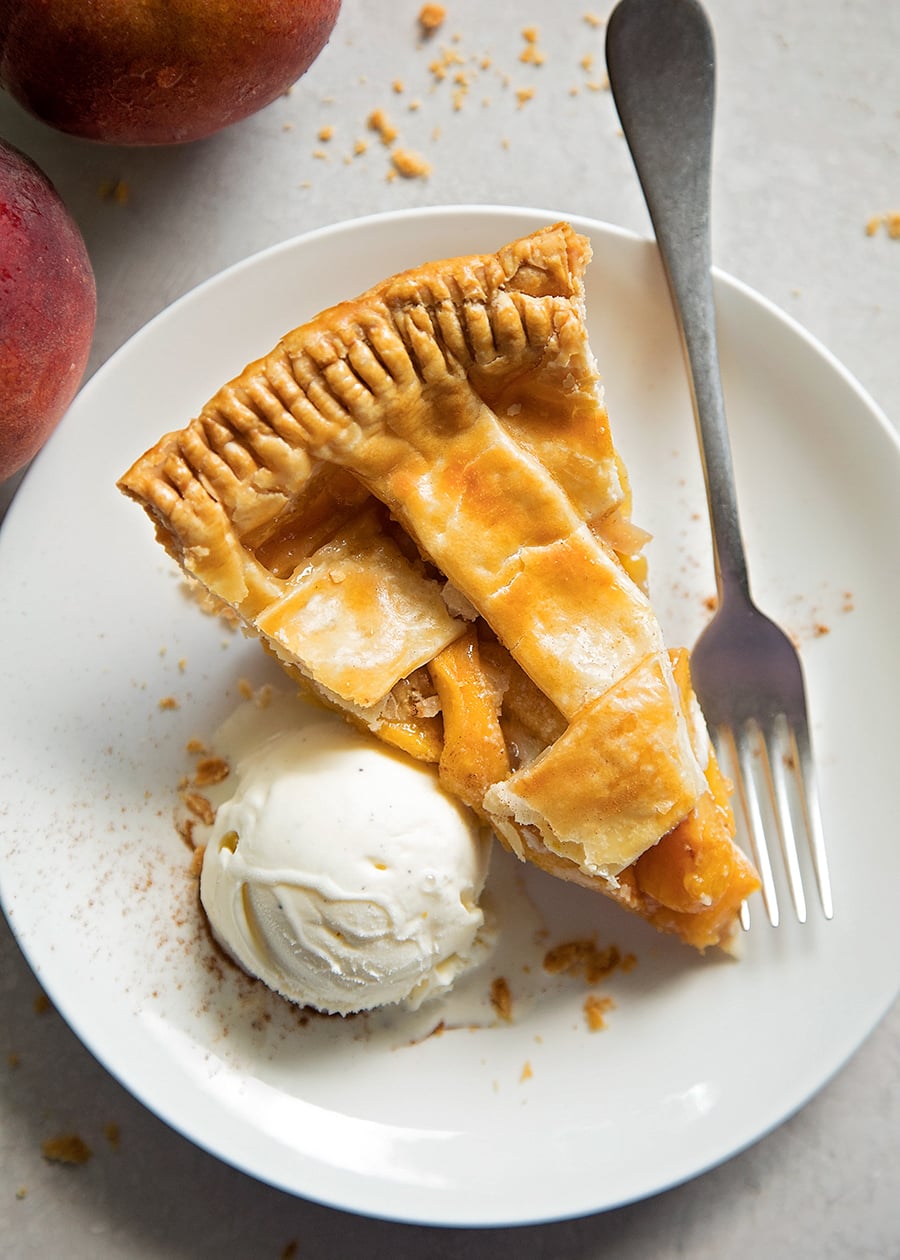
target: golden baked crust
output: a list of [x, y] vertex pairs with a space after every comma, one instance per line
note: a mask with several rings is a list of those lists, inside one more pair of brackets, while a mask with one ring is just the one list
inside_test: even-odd
[[[657, 876], [638, 888], [633, 864], [664, 837], [706, 809], [712, 749], [698, 736], [689, 682], [679, 681], [644, 589], [643, 533], [631, 523], [628, 481], [613, 443], [584, 320], [583, 276], [590, 245], [566, 224], [556, 224], [489, 255], [443, 260], [394, 277], [287, 334], [274, 350], [221, 389], [186, 428], [165, 437], [126, 473], [119, 486], [148, 510], [167, 551], [262, 638], [293, 675], [360, 724], [416, 756], [438, 761], [443, 783], [482, 813], [519, 856], [608, 892], [648, 918], [667, 882]], [[708, 890], [696, 882], [692, 909], [681, 885], [674, 914], [708, 912]], [[752, 886], [752, 873], [735, 848], [730, 892]], [[732, 930], [738, 898], [715, 937], [724, 941]], [[660, 926], [688, 935], [675, 919]]]
[[562, 735], [532, 761], [488, 789], [482, 804], [497, 826], [515, 842], [509, 830], [520, 824], [532, 825], [546, 848], [576, 863], [589, 875], [617, 875], [687, 816], [706, 786], [684, 771], [696, 761], [668, 656], [664, 652], [646, 655], [633, 670], [578, 710]]

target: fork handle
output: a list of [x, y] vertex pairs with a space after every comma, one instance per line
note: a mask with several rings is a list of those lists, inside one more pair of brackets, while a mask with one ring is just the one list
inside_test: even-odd
[[720, 604], [734, 587], [749, 597], [747, 570], [741, 534], [717, 346], [711, 267], [710, 224], [710, 177], [715, 87], [715, 59], [712, 32], [702, 7], [694, 0], [621, 0], [608, 20], [606, 43], [607, 70], [614, 99], [653, 224], [685, 348], [709, 506]]

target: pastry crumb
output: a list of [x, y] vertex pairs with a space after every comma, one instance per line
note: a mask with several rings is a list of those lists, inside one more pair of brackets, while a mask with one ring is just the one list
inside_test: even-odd
[[883, 227], [889, 239], [900, 239], [900, 211], [893, 211], [874, 215], [868, 220], [865, 230], [867, 237], [875, 236]]
[[168, 695], [159, 699], [158, 704], [159, 709], [165, 711], [177, 710], [179, 707], [179, 703], [176, 697]]
[[215, 821], [215, 810], [209, 800], [201, 794], [193, 792], [184, 792], [184, 803], [187, 809], [205, 825], [212, 826]]
[[176, 831], [179, 836], [191, 851], [195, 849], [194, 837], [195, 823], [194, 819], [188, 818], [176, 821]]
[[130, 199], [131, 191], [127, 181], [116, 179], [103, 182], [100, 187], [100, 197], [104, 200], [110, 200], [121, 206], [127, 205]]
[[334, 128], [331, 124], [321, 127], [317, 134], [318, 141], [325, 143], [331, 141], [334, 136]]
[[532, 86], [527, 88], [521, 88], [517, 89], [516, 94], [517, 103], [520, 108], [529, 101], [532, 100], [535, 94], [535, 90]]
[[431, 35], [442, 26], [446, 18], [446, 10], [443, 5], [436, 3], [427, 3], [422, 6], [418, 16], [419, 25], [424, 34]]
[[197, 762], [192, 782], [195, 787], [202, 787], [217, 784], [224, 781], [230, 775], [230, 766], [223, 758], [214, 756], [206, 756]]
[[500, 1018], [506, 1021], [510, 1021], [512, 1016], [512, 998], [508, 983], [504, 977], [497, 977], [492, 981], [490, 992], [490, 999], [492, 1007]]
[[867, 236], [874, 236], [880, 228], [883, 222], [883, 215], [879, 214], [871, 217], [867, 222], [865, 230]]
[[519, 1080], [521, 1084], [533, 1077], [533, 1070], [530, 1061], [526, 1060], [523, 1066]]
[[526, 45], [519, 57], [520, 62], [539, 66], [543, 64], [545, 60], [544, 54], [538, 47], [539, 32], [537, 27], [529, 26], [522, 30], [522, 36], [525, 41]]
[[93, 1151], [78, 1134], [70, 1133], [61, 1135], [45, 1140], [40, 1147], [43, 1156], [47, 1161], [71, 1165], [81, 1165], [87, 1162], [93, 1155]]
[[527, 64], [532, 64], [538, 66], [543, 65], [545, 61], [545, 55], [535, 44], [528, 44], [519, 57], [520, 62]]
[[602, 997], [596, 994], [589, 994], [585, 999], [583, 1007], [588, 1027], [592, 1032], [601, 1030], [607, 1027], [605, 1016], [616, 1005], [610, 997]]
[[384, 144], [390, 146], [397, 138], [397, 129], [393, 126], [384, 110], [377, 108], [371, 112], [367, 121], [368, 128], [377, 133]]
[[581, 939], [563, 943], [548, 950], [543, 961], [543, 967], [549, 974], [563, 974], [582, 975], [589, 985], [594, 985], [607, 976], [619, 966], [622, 960], [621, 952], [615, 944], [602, 949], [591, 939]]
[[432, 167], [425, 159], [415, 152], [404, 149], [395, 149], [391, 156], [393, 167], [404, 178], [427, 178], [431, 173]]

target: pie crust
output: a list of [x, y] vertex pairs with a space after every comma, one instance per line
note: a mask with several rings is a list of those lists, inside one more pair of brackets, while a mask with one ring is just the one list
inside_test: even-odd
[[181, 567], [252, 630], [305, 688], [384, 740], [439, 766], [442, 783], [482, 815], [507, 847], [554, 874], [597, 889], [698, 948], [732, 942], [740, 901], [757, 886], [755, 872], [735, 844], [728, 796], [690, 686], [687, 653], [668, 651], [645, 589], [644, 533], [632, 523], [628, 477], [613, 443], [585, 323], [583, 275], [591, 253], [587, 240], [562, 222], [513, 242], [494, 254], [444, 260], [395, 276], [288, 333], [273, 351], [223, 387], [185, 428], [164, 436], [118, 483], [154, 519], [158, 539]]

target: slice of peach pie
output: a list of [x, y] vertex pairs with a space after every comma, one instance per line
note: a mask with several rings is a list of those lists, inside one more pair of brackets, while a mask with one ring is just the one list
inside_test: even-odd
[[614, 446], [585, 326], [583, 274], [590, 257], [589, 242], [563, 222], [511, 243], [495, 254], [439, 261], [394, 277], [287, 334], [274, 350], [223, 387], [186, 427], [164, 437], [123, 476], [119, 487], [148, 510], [165, 550], [254, 633], [301, 685], [379, 738], [439, 767], [442, 784], [481, 815], [508, 849], [552, 874], [599, 891], [698, 949], [732, 942], [741, 901], [758, 885], [753, 869], [735, 844], [728, 795], [691, 688], [686, 651], [668, 651], [644, 587], [643, 533], [631, 521], [627, 475]]

